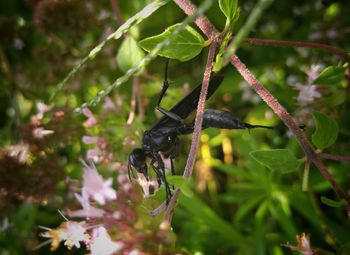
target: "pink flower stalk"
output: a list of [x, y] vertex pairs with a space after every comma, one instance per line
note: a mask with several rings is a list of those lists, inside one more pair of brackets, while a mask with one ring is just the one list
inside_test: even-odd
[[105, 204], [106, 200], [112, 200], [116, 199], [117, 195], [116, 191], [112, 188], [111, 189], [112, 182], [112, 178], [108, 178], [105, 182], [101, 175], [99, 175], [95, 167], [93, 166], [88, 166], [84, 169], [83, 182], [83, 191], [81, 192], [86, 192], [88, 198], [89, 197], [90, 197], [94, 200], [101, 205]]
[[100, 227], [98, 228], [93, 230], [92, 236], [92, 240], [90, 244], [90, 247], [91, 255], [109, 255], [113, 254], [118, 251], [119, 251], [123, 248], [123, 244], [120, 242], [116, 242], [112, 241], [107, 231], [104, 227]]
[[38, 127], [33, 130], [33, 136], [38, 139], [41, 139], [45, 137], [46, 136], [53, 134], [55, 132], [52, 130], [46, 130], [42, 127]]

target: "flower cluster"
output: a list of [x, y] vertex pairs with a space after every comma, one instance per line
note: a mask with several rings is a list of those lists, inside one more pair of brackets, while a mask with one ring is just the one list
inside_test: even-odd
[[61, 242], [69, 249], [76, 248], [81, 248], [83, 244], [88, 251], [93, 255], [124, 254], [133, 254], [137, 255], [148, 254], [156, 254], [161, 249], [164, 254], [172, 254], [170, 244], [174, 241], [168, 230], [161, 229], [159, 219], [150, 220], [150, 215], [146, 213], [139, 214], [133, 206], [140, 204], [142, 200], [141, 192], [138, 187], [133, 187], [127, 180], [122, 168], [118, 177], [118, 181], [120, 188], [117, 196], [117, 192], [112, 186], [112, 178], [104, 179], [98, 172], [93, 163], [87, 164], [83, 161], [84, 167], [82, 185], [80, 193], [75, 195], [82, 208], [77, 210], [67, 210], [67, 215], [71, 217], [84, 218], [80, 221], [75, 221], [66, 219], [60, 226], [54, 229], [43, 227], [46, 231], [41, 234], [42, 237], [49, 238], [51, 243], [51, 250], [56, 250]]
[[10, 213], [18, 201], [31, 201], [40, 202], [49, 200], [57, 191], [57, 184], [64, 179], [64, 169], [60, 161], [62, 157], [60, 154], [59, 149], [71, 144], [73, 137], [80, 136], [82, 132], [82, 125], [72, 120], [72, 115], [70, 111], [66, 109], [51, 109], [51, 107], [39, 102], [36, 106], [36, 113], [30, 116], [30, 122], [26, 124], [20, 122], [17, 127], [16, 134], [18, 137], [17, 143], [10, 145], [0, 151], [0, 212]]
[[321, 97], [321, 93], [318, 89], [317, 85], [313, 84], [313, 81], [318, 77], [321, 67], [320, 65], [312, 65], [310, 69], [306, 71], [307, 77], [307, 83], [305, 84], [297, 83], [293, 85], [296, 90], [298, 90], [299, 93], [297, 97], [297, 101], [300, 106], [304, 107], [309, 105], [313, 103], [316, 99]]

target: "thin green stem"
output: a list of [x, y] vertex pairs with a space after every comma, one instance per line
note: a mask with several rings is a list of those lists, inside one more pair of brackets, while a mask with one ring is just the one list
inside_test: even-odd
[[254, 8], [243, 26], [234, 38], [234, 39], [228, 46], [223, 56], [223, 66], [225, 66], [230, 62], [230, 58], [236, 51], [239, 46], [244, 40], [257, 23], [266, 8], [267, 8], [272, 4], [273, 0], [260, 0]]
[[51, 95], [49, 100], [53, 100], [57, 93], [62, 90], [65, 85], [84, 65], [88, 62], [96, 57], [101, 51], [105, 46], [108, 42], [114, 41], [118, 39], [126, 32], [132, 27], [138, 24], [148, 17], [154, 12], [167, 3], [170, 0], [155, 0], [155, 1], [146, 6], [139, 12], [129, 19], [122, 25], [113, 33], [108, 36], [105, 40], [98, 45], [92, 50], [91, 50], [89, 54], [78, 63], [69, 73], [55, 88]]
[[100, 102], [102, 98], [108, 95], [113, 90], [118, 87], [122, 84], [129, 80], [129, 78], [140, 71], [149, 64], [152, 60], [156, 58], [158, 54], [161, 50], [169, 45], [173, 37], [181, 31], [185, 29], [187, 25], [191, 23], [194, 20], [200, 15], [204, 13], [212, 4], [212, 0], [205, 0], [202, 4], [196, 11], [194, 15], [186, 17], [184, 21], [176, 29], [172, 31], [168, 38], [164, 40], [158, 44], [147, 54], [145, 58], [142, 59], [138, 65], [134, 67], [129, 69], [125, 74], [114, 81], [111, 85], [104, 89], [98, 92], [98, 93], [94, 98], [78, 107], [74, 111], [79, 114], [83, 109], [87, 107], [94, 106]]

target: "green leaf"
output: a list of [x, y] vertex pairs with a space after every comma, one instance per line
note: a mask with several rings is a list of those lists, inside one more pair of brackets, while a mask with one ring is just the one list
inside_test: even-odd
[[320, 112], [314, 112], [313, 115], [314, 120], [316, 125], [316, 129], [312, 136], [312, 141], [315, 146], [320, 149], [323, 149], [330, 146], [336, 141], [338, 134], [338, 127], [336, 123], [330, 118], [325, 114]]
[[297, 158], [293, 155], [291, 151], [286, 149], [277, 149], [273, 150], [266, 150], [254, 151], [249, 154], [257, 161], [272, 170], [281, 171], [283, 172], [281, 173], [288, 173], [297, 170], [300, 164], [300, 163]]
[[346, 205], [346, 201], [343, 199], [339, 201], [334, 200], [327, 198], [323, 196], [322, 195], [321, 200], [322, 203], [331, 207], [341, 207], [345, 205]]
[[179, 202], [180, 206], [186, 210], [191, 217], [191, 219], [195, 219], [194, 222], [200, 222], [200, 225], [205, 226], [216, 232], [222, 239], [229, 241], [230, 244], [235, 246], [240, 245], [244, 242], [244, 238], [232, 225], [232, 224], [226, 221], [222, 218], [211, 208], [200, 200], [196, 195], [191, 196], [193, 197], [180, 196]]
[[167, 179], [169, 183], [169, 184], [173, 185], [181, 190], [181, 192], [185, 195], [189, 197], [191, 197], [193, 196], [193, 192], [192, 191], [188, 185], [188, 183], [186, 179], [182, 176], [168, 176]]
[[117, 56], [117, 61], [119, 66], [121, 70], [125, 73], [130, 69], [138, 65], [145, 55], [144, 51], [140, 48], [135, 40], [132, 36], [127, 36], [122, 43], [118, 51]]
[[[206, 46], [205, 42], [202, 36], [195, 30], [188, 25], [184, 30], [181, 31], [172, 38], [170, 42], [169, 46], [161, 50], [158, 55], [165, 57], [182, 61], [186, 61], [195, 57], [201, 52], [202, 48]], [[147, 51], [151, 51], [156, 45], [169, 37], [172, 31], [176, 29], [181, 24], [176, 24], [170, 27], [169, 27], [162, 33], [158, 35], [147, 38], [139, 42], [139, 44], [143, 49]]]
[[327, 85], [336, 85], [345, 79], [345, 72], [346, 68], [344, 67], [334, 66], [330, 66], [326, 68], [325, 68], [321, 73], [313, 82], [314, 84]]
[[238, 0], [219, 0], [219, 6], [222, 12], [223, 12], [227, 19], [230, 24], [234, 22], [237, 18], [238, 11], [237, 5], [238, 7]]

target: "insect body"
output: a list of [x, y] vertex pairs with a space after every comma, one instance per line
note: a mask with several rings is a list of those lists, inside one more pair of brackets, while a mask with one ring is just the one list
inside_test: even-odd
[[[174, 166], [173, 161], [179, 153], [179, 146], [180, 144], [178, 136], [193, 133], [194, 129], [194, 122], [187, 124], [184, 120], [197, 108], [201, 87], [201, 85], [197, 86], [194, 90], [169, 110], [164, 109], [160, 105], [162, 99], [169, 85], [167, 79], [167, 62], [165, 72], [165, 78], [156, 109], [165, 114], [150, 129], [144, 132], [142, 140], [142, 148], [137, 148], [133, 150], [129, 156], [128, 169], [129, 178], [131, 178], [130, 173], [133, 167], [148, 179], [147, 158], [151, 160], [150, 165], [155, 172], [157, 177], [158, 184], [164, 183], [166, 191], [166, 200], [168, 204], [171, 195], [171, 191], [165, 176], [165, 168], [162, 156], [170, 159], [171, 167], [171, 171], [174, 175]], [[247, 129], [260, 127], [263, 128], [272, 128], [259, 125], [253, 125], [240, 121], [229, 112], [215, 109], [208, 109], [204, 110], [202, 129], [212, 127], [226, 129]], [[209, 84], [206, 100], [215, 92], [223, 80], [223, 76], [213, 74]]]

